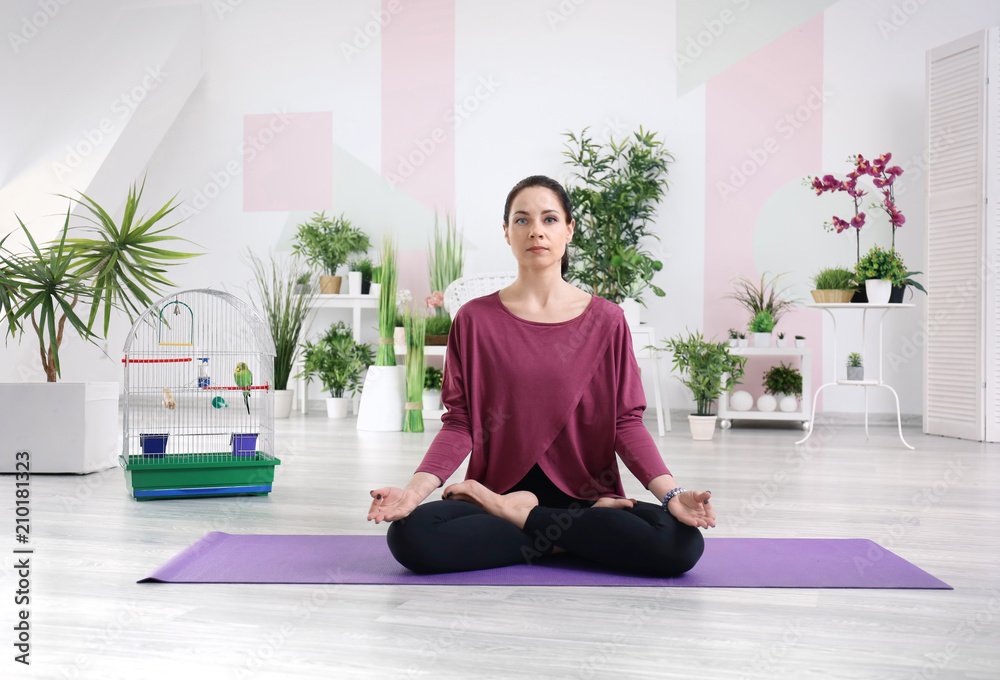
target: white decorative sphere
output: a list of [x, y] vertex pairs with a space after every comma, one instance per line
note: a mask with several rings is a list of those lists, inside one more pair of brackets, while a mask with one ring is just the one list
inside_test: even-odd
[[760, 412], [773, 412], [777, 406], [777, 401], [774, 396], [768, 394], [764, 394], [757, 398], [757, 407]]
[[751, 409], [753, 405], [753, 397], [748, 391], [738, 390], [733, 392], [729, 399], [729, 404], [731, 409], [737, 411], [747, 411]]
[[793, 395], [784, 395], [779, 402], [779, 409], [783, 412], [795, 412], [798, 408], [798, 399]]

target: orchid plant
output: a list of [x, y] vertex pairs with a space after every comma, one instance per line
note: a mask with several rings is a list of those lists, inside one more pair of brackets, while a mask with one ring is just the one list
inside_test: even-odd
[[870, 161], [859, 154], [848, 159], [854, 165], [854, 169], [847, 175], [845, 180], [839, 180], [834, 176], [829, 174], [822, 177], [812, 177], [808, 184], [819, 195], [826, 193], [846, 192], [854, 201], [854, 217], [847, 220], [834, 215], [831, 221], [824, 224], [827, 229], [839, 233], [853, 227], [856, 231], [857, 248], [857, 261], [860, 261], [860, 231], [865, 224], [868, 215], [862, 211], [863, 198], [868, 193], [858, 186], [858, 180], [864, 176], [870, 176], [875, 187], [880, 190], [883, 198], [882, 202], [874, 202], [868, 207], [884, 210], [888, 216], [892, 227], [892, 249], [894, 249], [895, 229], [905, 224], [905, 218], [896, 204], [894, 196], [894, 181], [904, 172], [900, 166], [890, 166], [891, 153], [886, 153]]

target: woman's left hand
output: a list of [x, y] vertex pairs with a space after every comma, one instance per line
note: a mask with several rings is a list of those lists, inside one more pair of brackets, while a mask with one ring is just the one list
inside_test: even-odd
[[669, 512], [681, 522], [690, 526], [703, 528], [716, 527], [715, 514], [710, 503], [711, 492], [684, 491], [670, 499], [667, 505]]

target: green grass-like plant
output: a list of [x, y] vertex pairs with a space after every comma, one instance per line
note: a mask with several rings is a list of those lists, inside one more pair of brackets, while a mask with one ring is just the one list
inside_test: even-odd
[[769, 312], [775, 325], [786, 310], [794, 306], [794, 299], [783, 297], [783, 291], [778, 289], [777, 286], [783, 274], [776, 275], [767, 280], [767, 273], [761, 275], [760, 283], [741, 275], [736, 277], [733, 282], [735, 290], [728, 296], [734, 299], [749, 312], [751, 320], [761, 311]]
[[310, 307], [315, 295], [314, 289], [307, 285], [301, 295], [296, 289], [304, 274], [306, 285], [310, 277], [308, 272], [303, 273], [297, 260], [280, 261], [272, 253], [269, 257], [269, 265], [248, 250], [248, 257], [254, 277], [253, 298], [262, 311], [271, 333], [275, 348], [274, 369], [274, 387], [277, 391], [286, 389], [300, 348], [299, 341], [310, 313]]
[[380, 272], [381, 284], [378, 313], [379, 321], [379, 341], [376, 362], [376, 366], [395, 366], [396, 362], [393, 344], [393, 338], [396, 325], [396, 293], [398, 273], [395, 242], [386, 235], [383, 239]]
[[408, 308], [403, 313], [406, 342], [406, 402], [403, 432], [424, 432], [424, 426], [422, 414], [422, 399], [425, 376], [425, 357], [424, 352], [426, 316], [422, 314], [415, 314]]
[[[428, 266], [430, 278], [431, 291], [443, 293], [451, 283], [463, 275], [465, 258], [461, 235], [456, 226], [447, 215], [445, 219], [446, 224], [443, 235], [440, 230], [437, 218], [435, 216], [434, 241], [428, 252]], [[439, 309], [438, 314], [445, 314], [443, 307]]]
[[813, 278], [814, 290], [848, 290], [853, 291], [857, 289], [857, 285], [854, 279], [854, 272], [844, 268], [826, 268], [818, 272]]
[[429, 316], [426, 320], [426, 335], [448, 335], [452, 322], [450, 316], [445, 313], [442, 315]]

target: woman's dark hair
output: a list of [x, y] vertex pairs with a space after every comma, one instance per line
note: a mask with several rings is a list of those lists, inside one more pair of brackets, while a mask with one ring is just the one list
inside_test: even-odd
[[[510, 190], [505, 203], [503, 224], [508, 225], [509, 214], [513, 200], [522, 190], [532, 187], [541, 187], [546, 188], [554, 192], [558, 198], [562, 206], [567, 224], [574, 220], [572, 203], [564, 187], [557, 181], [549, 177], [541, 175], [533, 175], [521, 180]], [[568, 245], [562, 257], [561, 268], [561, 276], [565, 278], [569, 268]]]

